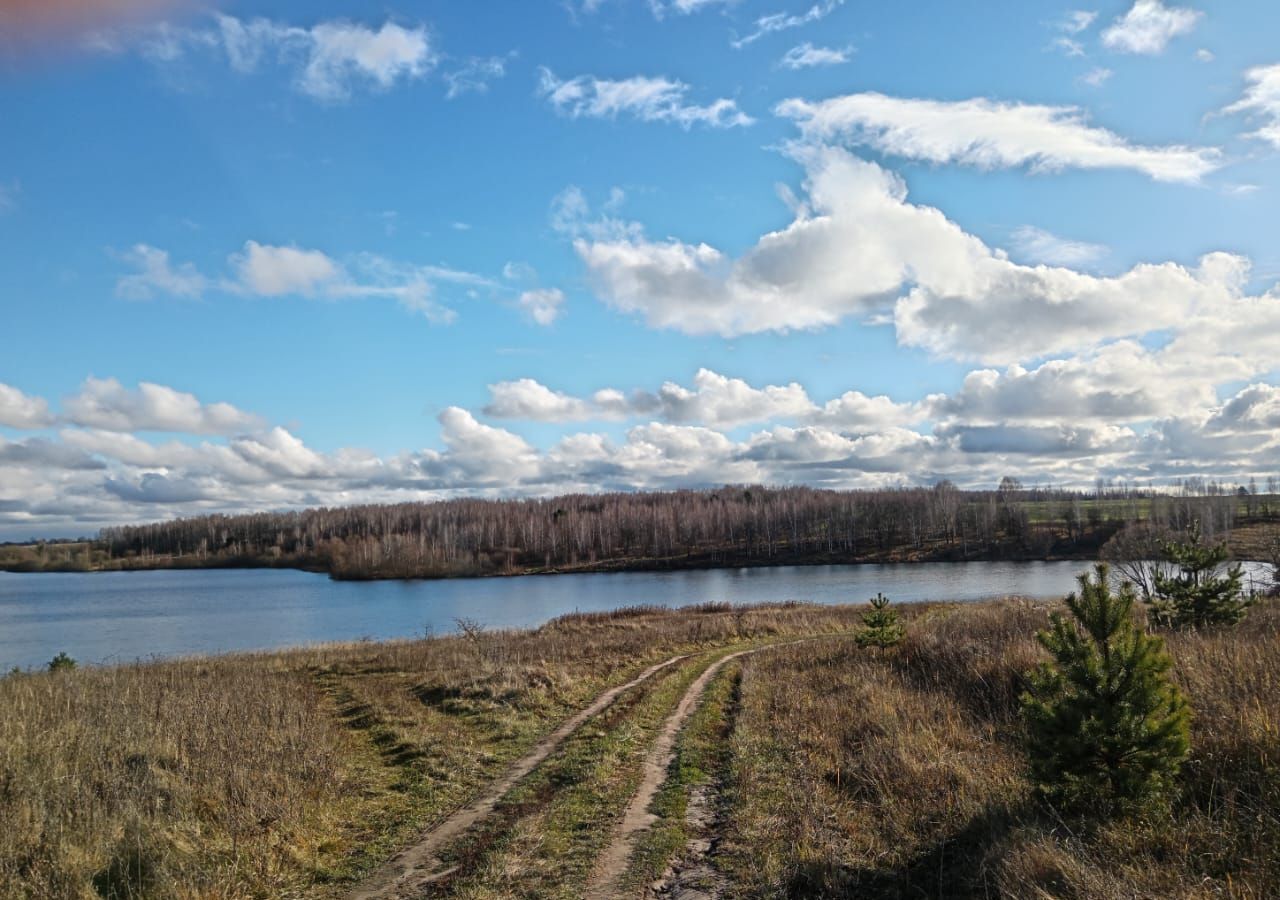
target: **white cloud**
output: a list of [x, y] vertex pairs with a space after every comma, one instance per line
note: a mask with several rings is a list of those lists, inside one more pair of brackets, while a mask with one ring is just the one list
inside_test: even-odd
[[485, 58], [473, 57], [460, 67], [443, 75], [448, 87], [446, 95], [447, 99], [453, 99], [466, 93], [486, 93], [491, 82], [504, 77], [506, 73], [506, 58], [498, 56]]
[[998, 102], [982, 98], [954, 102], [890, 97], [879, 93], [860, 93], [814, 102], [798, 99], [785, 100], [775, 109], [779, 115], [796, 120], [808, 139], [843, 140], [872, 146], [880, 152], [937, 163], [960, 163], [986, 169], [1028, 166], [1034, 171], [1055, 171], [1067, 168], [1136, 170], [1156, 180], [1194, 183], [1221, 165], [1220, 150], [1182, 146], [1138, 146], [1105, 129], [1089, 125], [1079, 108]]
[[1103, 425], [1083, 425], [1071, 423], [1056, 423], [1049, 425], [958, 425], [941, 427], [936, 432], [937, 436], [953, 442], [957, 450], [965, 454], [1033, 455], [1043, 457], [1093, 457], [1132, 449], [1137, 441], [1133, 430], [1121, 426]]
[[1195, 52], [1194, 57], [1198, 62], [1207, 63], [1214, 61], [1215, 55], [1213, 52], [1205, 48], [1200, 48]]
[[740, 49], [770, 34], [803, 26], [823, 19], [843, 5], [844, 0], [821, 0], [802, 13], [794, 14], [782, 12], [774, 13], [759, 17], [754, 24], [755, 30], [743, 37], [732, 41], [732, 46]]
[[1097, 11], [1087, 10], [1075, 10], [1066, 14], [1056, 25], [1058, 29], [1069, 34], [1079, 34], [1089, 28], [1098, 17]]
[[928, 414], [928, 402], [899, 403], [884, 395], [869, 396], [859, 391], [853, 390], [844, 393], [839, 397], [829, 401], [806, 417], [807, 421], [842, 431], [865, 432], [875, 432], [915, 424]]
[[533, 379], [524, 378], [519, 380], [500, 382], [489, 386], [491, 401], [484, 407], [483, 414], [496, 418], [543, 422], [559, 422], [582, 421], [598, 417], [591, 404], [558, 391], [554, 391]]
[[1120, 341], [1085, 356], [1051, 360], [1031, 370], [1015, 365], [1003, 371], [988, 369], [969, 372], [959, 390], [950, 395], [930, 398], [931, 415], [971, 424], [990, 425], [1011, 422], [1130, 422], [1171, 415], [1181, 410], [1211, 406], [1214, 401], [1212, 366], [1189, 365], [1151, 352], [1132, 341]]
[[1212, 431], [1232, 431], [1250, 433], [1280, 430], [1280, 387], [1264, 383], [1253, 383], [1242, 389], [1213, 413], [1206, 423], [1206, 429]]
[[1248, 261], [1226, 254], [1210, 254], [1194, 269], [1171, 263], [1138, 266], [1115, 277], [1097, 277], [1061, 267], [1018, 265], [945, 218], [939, 210], [907, 203], [905, 185], [895, 175], [835, 147], [793, 146], [790, 152], [805, 166], [807, 195], [791, 225], [765, 235], [737, 260], [706, 244], [650, 240], [637, 228], [601, 236], [583, 233], [573, 242], [599, 298], [620, 311], [640, 315], [653, 327], [724, 336], [827, 327], [847, 318], [891, 311], [899, 342], [949, 357], [1006, 363], [1088, 348], [1107, 340], [1179, 326], [1191, 315], [1239, 301]]
[[1096, 67], [1091, 69], [1080, 77], [1081, 82], [1091, 87], [1100, 87], [1106, 83], [1114, 74], [1112, 70], [1104, 67]]
[[64, 399], [62, 406], [62, 419], [73, 424], [107, 431], [168, 431], [195, 434], [230, 434], [259, 427], [262, 420], [227, 403], [204, 404], [192, 394], [154, 383], [141, 382], [135, 390], [130, 390], [113, 378], [100, 379], [89, 377], [78, 393]]
[[787, 420], [858, 431], [874, 430], [917, 422], [924, 416], [923, 404], [899, 404], [884, 396], [870, 397], [858, 391], [850, 391], [818, 407], [799, 383], [755, 387], [745, 381], [702, 368], [695, 373], [691, 389], [667, 380], [654, 392], [639, 389], [628, 394], [615, 388], [600, 389], [588, 401], [555, 391], [530, 378], [490, 385], [491, 401], [484, 409], [485, 414], [498, 418], [546, 422], [559, 422], [656, 417], [670, 424], [687, 424], [716, 429], [728, 429], [751, 423]]
[[[543, 451], [511, 431], [482, 424], [467, 410], [451, 406], [439, 415], [442, 447], [381, 457], [357, 449], [317, 452], [289, 429], [261, 426], [196, 443], [67, 424], [55, 439], [0, 440], [0, 533], [27, 535], [53, 530], [85, 532], [101, 525], [211, 512], [436, 499], [461, 495], [514, 496], [586, 491], [712, 486], [728, 483], [807, 484], [832, 487], [879, 487], [951, 479], [962, 485], [990, 485], [1011, 469], [1063, 484], [1090, 484], [1098, 474], [1155, 479], [1200, 472], [1240, 480], [1273, 472], [1280, 459], [1280, 387], [1256, 380], [1219, 403], [1206, 376], [1193, 377], [1190, 358], [1174, 344], [1155, 352], [1134, 343], [1110, 345], [1092, 356], [1052, 361], [1034, 369], [974, 372], [956, 394], [904, 405], [851, 392], [818, 408], [794, 385], [760, 388], [704, 370], [690, 389], [662, 390], [668, 406], [655, 414], [707, 418], [727, 427], [749, 416], [793, 418], [797, 424], [772, 424], [738, 441], [706, 424], [660, 421], [631, 427], [620, 442], [596, 433], [566, 433]], [[109, 399], [106, 426], [198, 426], [212, 408], [155, 385], [153, 394], [94, 389]], [[579, 414], [579, 406], [637, 408], [644, 400], [606, 389], [584, 402], [526, 381], [495, 388], [495, 402], [516, 402], [519, 416], [565, 421]], [[928, 434], [895, 423], [920, 423], [925, 416], [938, 420]], [[1149, 429], [1134, 423], [1157, 416]], [[1261, 319], [1237, 324], [1256, 329]]]
[[324, 21], [306, 28], [263, 18], [243, 19], [219, 13], [208, 27], [188, 27], [165, 22], [94, 34], [88, 45], [112, 53], [136, 46], [142, 55], [161, 66], [181, 61], [190, 49], [223, 52], [233, 71], [248, 75], [268, 61], [292, 70], [294, 88], [320, 102], [346, 101], [358, 87], [386, 90], [398, 83], [421, 79], [435, 67], [439, 59], [425, 27], [407, 27], [389, 21], [377, 28], [341, 20]]
[[519, 296], [518, 304], [528, 317], [537, 324], [543, 326], [549, 326], [561, 315], [565, 298], [562, 290], [554, 289], [537, 289], [525, 291]]
[[657, 393], [657, 403], [665, 420], [676, 423], [695, 423], [716, 428], [726, 428], [752, 422], [797, 418], [808, 415], [814, 407], [804, 388], [796, 382], [783, 386], [753, 387], [743, 380], [724, 376], [704, 368], [698, 370], [694, 378], [694, 388], [690, 390], [672, 382], [665, 382]]
[[815, 47], [811, 42], [806, 42], [789, 49], [779, 63], [784, 68], [795, 70], [817, 67], [843, 64], [849, 62], [854, 51], [852, 47], [837, 48]]
[[1261, 122], [1260, 127], [1248, 136], [1268, 143], [1280, 149], [1280, 63], [1252, 68], [1246, 71], [1245, 78], [1248, 83], [1242, 98], [1224, 109], [1223, 113], [1241, 113], [1254, 117]]
[[436, 63], [425, 28], [410, 29], [388, 22], [376, 31], [364, 26], [346, 23], [323, 23], [312, 28], [310, 33], [313, 44], [310, 57], [299, 81], [302, 90], [316, 98], [341, 101], [350, 95], [353, 82], [362, 80], [371, 81], [381, 89], [388, 89], [399, 79], [410, 80], [423, 77]]
[[1102, 42], [1107, 48], [1120, 52], [1149, 55], [1161, 54], [1173, 38], [1192, 32], [1204, 14], [1199, 11], [1182, 7], [1167, 7], [1159, 0], [1137, 0], [1130, 10], [1101, 33]]
[[612, 80], [583, 75], [569, 80], [561, 80], [545, 67], [540, 70], [539, 93], [561, 114], [573, 118], [581, 117], [615, 119], [620, 115], [631, 115], [642, 121], [675, 123], [687, 129], [697, 124], [720, 128], [751, 125], [754, 120], [738, 109], [735, 101], [723, 98], [702, 106], [686, 102], [689, 86], [681, 82], [661, 77], [636, 76], [628, 79]]
[[[741, 0], [649, 0], [649, 6], [655, 18], [662, 19], [669, 13], [674, 13], [680, 15], [689, 15], [707, 9], [715, 7], [726, 7], [734, 5]], [[601, 0], [594, 0], [594, 4], [598, 6]]]
[[170, 261], [169, 253], [146, 244], [138, 244], [120, 257], [125, 261], [137, 267], [140, 271], [118, 278], [115, 289], [118, 296], [135, 300], [149, 299], [159, 294], [178, 297], [199, 298], [209, 286], [208, 280], [190, 263], [184, 263], [174, 266]]
[[1013, 232], [1013, 251], [1026, 261], [1034, 264], [1041, 263], [1057, 266], [1082, 266], [1097, 261], [1109, 252], [1107, 247], [1097, 244], [1066, 239], [1034, 226], [1021, 226]]
[[271, 297], [292, 294], [315, 296], [319, 289], [332, 284], [341, 277], [341, 268], [329, 257], [319, 250], [306, 250], [293, 246], [267, 246], [251, 240], [246, 242], [243, 253], [231, 256], [231, 265], [241, 285], [247, 290], [257, 295]]
[[147, 298], [158, 295], [197, 297], [216, 285], [221, 290], [261, 297], [297, 296], [330, 300], [388, 298], [434, 322], [451, 322], [455, 316], [454, 311], [436, 300], [437, 286], [442, 283], [464, 286], [470, 290], [493, 287], [490, 281], [478, 275], [441, 266], [405, 264], [371, 253], [356, 254], [343, 264], [321, 251], [291, 245], [270, 245], [248, 240], [241, 251], [228, 256], [229, 277], [213, 282], [189, 264], [171, 265], [167, 252], [140, 243], [123, 257], [140, 268], [139, 272], [119, 278], [116, 289], [120, 297]]
[[1083, 44], [1079, 41], [1071, 37], [1065, 36], [1059, 36], [1053, 40], [1053, 46], [1062, 51], [1068, 57], [1077, 58], [1086, 56]]
[[494, 485], [509, 486], [527, 478], [536, 478], [540, 468], [538, 454], [525, 440], [508, 431], [479, 423], [467, 410], [450, 406], [440, 414], [441, 435], [448, 452], [424, 451], [417, 465], [425, 472], [460, 482], [464, 485]]
[[285, 429], [277, 426], [263, 433], [235, 438], [230, 443], [231, 449], [247, 462], [279, 477], [294, 478], [318, 477], [327, 473], [330, 467], [323, 456], [306, 447], [302, 441]]
[[47, 427], [53, 423], [53, 418], [49, 412], [47, 401], [42, 398], [28, 396], [18, 389], [0, 382], [0, 426], [23, 429], [37, 429]]

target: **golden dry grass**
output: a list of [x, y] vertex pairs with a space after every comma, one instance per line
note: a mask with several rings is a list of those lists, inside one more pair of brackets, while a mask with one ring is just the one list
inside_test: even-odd
[[1033, 637], [1048, 615], [1044, 604], [1010, 603], [916, 610], [904, 645], [886, 652], [839, 648], [817, 655], [796, 650], [752, 659], [744, 665], [743, 708], [735, 736], [730, 846], [725, 862], [742, 897], [1264, 898], [1280, 896], [1280, 608], [1260, 607], [1236, 630], [1169, 636], [1177, 674], [1195, 709], [1192, 757], [1182, 775], [1183, 792], [1168, 816], [1096, 826], [1062, 820], [1034, 799], [1021, 749], [1017, 701], [1025, 674], [1042, 655]]
[[829, 631], [847, 626], [857, 617], [849, 609], [784, 606], [739, 610], [717, 607], [675, 612], [649, 608], [563, 618], [534, 631], [479, 633], [416, 641], [335, 646], [285, 652], [12, 676], [0, 679], [0, 898], [271, 898], [331, 895], [474, 790], [595, 694], [672, 652], [714, 647], [775, 634]]
[[[788, 605], [747, 609], [633, 610], [565, 617], [533, 631], [459, 634], [445, 637], [0, 678], [0, 898], [329, 898], [468, 797], [598, 692], [679, 651], [695, 654], [594, 719], [504, 800], [496, 817], [449, 854], [465, 866], [443, 894], [461, 897], [572, 897], [628, 794], [653, 733], [696, 673], [725, 651], [787, 635], [841, 634], [857, 623], [861, 608]], [[1026, 776], [1017, 708], [1026, 673], [1043, 655], [1033, 636], [1048, 618], [1046, 604], [1008, 602], [907, 607], [907, 640], [890, 651], [860, 649], [846, 637], [781, 648], [742, 660], [731, 716], [721, 695], [700, 748], [684, 739], [675, 778], [657, 811], [675, 818], [685, 806], [679, 792], [724, 768], [723, 835], [713, 858], [734, 897], [1266, 898], [1280, 896], [1280, 607], [1260, 607], [1236, 630], [1167, 636], [1177, 676], [1195, 708], [1192, 757], [1182, 773], [1183, 790], [1169, 816], [1100, 826], [1059, 819], [1036, 801]], [[669, 821], [655, 832], [635, 871], [660, 871], [663, 855], [686, 837], [681, 822]]]

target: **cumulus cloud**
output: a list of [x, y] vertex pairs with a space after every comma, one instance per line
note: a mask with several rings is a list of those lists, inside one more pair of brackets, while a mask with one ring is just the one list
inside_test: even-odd
[[696, 373], [692, 391], [672, 382], [665, 383], [656, 394], [664, 418], [677, 423], [697, 423], [715, 427], [731, 427], [749, 422], [792, 418], [805, 415], [812, 410], [813, 404], [803, 387], [795, 382], [782, 386], [769, 385], [763, 388], [755, 388], [742, 379], [727, 377], [703, 368]]
[[28, 396], [19, 389], [0, 382], [0, 426], [21, 429], [37, 429], [47, 427], [53, 423], [53, 418], [50, 413], [47, 401], [43, 398]]
[[1111, 454], [1132, 448], [1136, 441], [1136, 434], [1126, 427], [1103, 425], [1083, 425], [1064, 423], [1046, 425], [948, 425], [939, 428], [936, 433], [938, 437], [951, 441], [958, 450], [966, 454], [1012, 454], [1045, 457], [1073, 456], [1078, 457], [1095, 457], [1101, 454]]
[[1181, 361], [1148, 350], [1135, 341], [1119, 341], [1088, 355], [1052, 360], [1030, 370], [1016, 364], [1002, 371], [987, 369], [972, 371], [964, 378], [961, 388], [950, 395], [930, 398], [933, 417], [957, 419], [972, 424], [994, 424], [1006, 422], [1132, 422], [1172, 415], [1181, 410], [1211, 406], [1214, 400], [1212, 369], [1218, 365], [1218, 360], [1207, 360], [1203, 366]]
[[734, 100], [722, 98], [705, 105], [692, 104], [686, 99], [691, 88], [685, 83], [662, 77], [637, 76], [619, 80], [603, 79], [584, 74], [568, 80], [560, 79], [544, 66], [540, 71], [538, 92], [560, 114], [572, 118], [616, 119], [621, 115], [630, 115], [642, 121], [673, 123], [687, 129], [699, 124], [718, 129], [751, 125], [754, 120], [741, 111]]
[[508, 431], [479, 423], [469, 411], [457, 407], [449, 407], [440, 414], [441, 438], [448, 452], [424, 451], [416, 465], [424, 472], [465, 486], [506, 485], [537, 477], [540, 467], [537, 451], [522, 438]]
[[322, 251], [301, 249], [295, 246], [266, 246], [250, 239], [245, 245], [243, 252], [232, 256], [229, 262], [240, 283], [249, 292], [268, 297], [296, 294], [313, 297], [320, 288], [334, 283], [340, 276], [341, 268]]
[[1027, 167], [1036, 172], [1058, 171], [1066, 168], [1135, 170], [1159, 181], [1195, 183], [1221, 165], [1221, 152], [1215, 148], [1135, 145], [1109, 130], [1090, 125], [1080, 108], [999, 102], [983, 98], [955, 101], [897, 98], [874, 92], [848, 95], [815, 102], [801, 99], [787, 99], [776, 107], [777, 114], [795, 120], [808, 138], [826, 141], [846, 141], [870, 146], [883, 153], [936, 163], [957, 163], [985, 169]]
[[489, 386], [491, 400], [483, 411], [485, 415], [497, 418], [544, 422], [558, 422], [581, 421], [596, 417], [596, 413], [591, 404], [585, 401], [551, 389], [533, 379], [525, 378], [517, 380], [500, 382]]
[[1247, 85], [1242, 98], [1224, 109], [1223, 113], [1239, 113], [1247, 115], [1259, 121], [1260, 127], [1248, 136], [1266, 142], [1280, 149], [1280, 64], [1250, 68], [1245, 74]]
[[782, 12], [767, 14], [756, 19], [753, 30], [746, 35], [732, 41], [732, 46], [740, 49], [770, 34], [800, 27], [822, 20], [844, 4], [844, 0], [821, 0], [801, 13], [790, 13]]
[[150, 299], [158, 294], [172, 297], [199, 298], [209, 286], [208, 280], [191, 263], [171, 264], [169, 252], [148, 245], [139, 243], [121, 256], [122, 260], [136, 267], [138, 271], [118, 279], [116, 285], [116, 296], [134, 300]]
[[789, 49], [779, 63], [783, 68], [794, 70], [843, 64], [849, 62], [854, 51], [852, 47], [837, 48], [817, 47], [808, 41]]
[[[1140, 358], [1151, 352], [1136, 344], [1105, 351], [1112, 357], [1062, 361], [1037, 368], [974, 373], [956, 396], [900, 405], [851, 392], [818, 408], [792, 384], [761, 389], [705, 370], [691, 388], [654, 392], [654, 414], [719, 422], [652, 421], [629, 428], [620, 440], [592, 432], [569, 432], [541, 450], [514, 432], [481, 423], [467, 410], [452, 406], [440, 413], [440, 447], [381, 457], [358, 449], [318, 452], [287, 428], [263, 425], [194, 443], [115, 430], [125, 424], [201, 427], [214, 408], [159, 387], [120, 400], [121, 389], [91, 391], [105, 397], [83, 421], [100, 421], [107, 429], [65, 421], [56, 438], [0, 439], [0, 533], [22, 536], [53, 530], [84, 532], [100, 525], [220, 511], [432, 499], [461, 495], [545, 495], [568, 491], [714, 486], [726, 483], [799, 483], [833, 487], [871, 487], [949, 479], [963, 485], [990, 485], [1011, 469], [1065, 484], [1088, 484], [1100, 473], [1157, 478], [1198, 471], [1244, 480], [1280, 462], [1280, 387], [1255, 381], [1221, 402], [1202, 393], [1163, 391], [1158, 376], [1177, 361]], [[583, 402], [599, 407], [640, 402], [614, 391], [600, 391], [584, 402], [526, 380], [495, 388], [495, 403], [515, 404], [517, 414], [564, 420], [577, 415]], [[738, 440], [720, 430], [749, 416], [764, 416], [767, 426]], [[892, 422], [919, 421], [923, 405], [936, 422], [927, 433]], [[1134, 421], [1176, 407], [1181, 406], [1144, 429]], [[1134, 381], [1137, 391], [1115, 390]]]
[[192, 394], [154, 383], [142, 382], [132, 391], [113, 378], [101, 379], [91, 377], [86, 380], [78, 393], [64, 399], [62, 406], [62, 418], [72, 424], [112, 431], [168, 431], [195, 434], [229, 434], [261, 426], [261, 419], [229, 404], [220, 402], [205, 404]]
[[1167, 7], [1159, 0], [1137, 0], [1128, 12], [1114, 21], [1101, 35], [1104, 46], [1115, 51], [1135, 54], [1154, 55], [1162, 53], [1173, 38], [1192, 32], [1204, 15], [1200, 11], [1182, 7]]
[[1209, 416], [1206, 422], [1206, 430], [1215, 432], [1232, 431], [1251, 433], [1280, 430], [1280, 387], [1265, 383], [1254, 383], [1243, 388]]
[[740, 378], [729, 377], [702, 367], [694, 375], [692, 388], [667, 380], [655, 392], [639, 389], [626, 393], [614, 387], [596, 391], [589, 399], [577, 398], [549, 388], [530, 378], [490, 385], [491, 401], [483, 412], [497, 418], [547, 422], [560, 422], [649, 417], [675, 424], [690, 424], [722, 430], [746, 424], [782, 420], [798, 421], [851, 430], [871, 430], [917, 422], [923, 415], [922, 404], [899, 404], [884, 396], [871, 397], [853, 390], [818, 407], [800, 383], [757, 387]]
[[947, 219], [939, 210], [909, 203], [904, 182], [882, 168], [834, 147], [796, 146], [791, 151], [806, 169], [806, 195], [790, 225], [766, 235], [736, 260], [707, 244], [651, 240], [638, 227], [580, 234], [573, 243], [599, 298], [620, 311], [640, 315], [649, 325], [694, 334], [734, 335], [826, 327], [851, 317], [891, 314], [899, 342], [944, 356], [1007, 364], [1092, 347], [1104, 341], [1179, 325], [1191, 314], [1240, 298], [1248, 261], [1228, 254], [1210, 254], [1195, 267], [1143, 264], [1114, 277], [1093, 276], [1063, 267], [1018, 265]]

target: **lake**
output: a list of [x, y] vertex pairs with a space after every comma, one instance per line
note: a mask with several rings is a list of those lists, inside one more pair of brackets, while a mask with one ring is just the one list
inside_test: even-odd
[[572, 611], [599, 611], [640, 604], [679, 606], [718, 600], [738, 604], [791, 600], [825, 603], [863, 602], [880, 590], [897, 602], [932, 600], [972, 600], [1000, 596], [1056, 597], [1066, 595], [1089, 563], [1077, 562], [989, 562], [827, 566], [588, 574], [434, 581], [340, 582], [321, 575], [289, 570], [211, 570], [46, 574], [0, 573], [0, 669], [40, 666], [64, 650], [82, 663], [119, 663], [144, 658], [262, 649], [365, 638], [382, 639], [453, 632], [456, 618], [468, 618], [492, 627], [532, 626]]

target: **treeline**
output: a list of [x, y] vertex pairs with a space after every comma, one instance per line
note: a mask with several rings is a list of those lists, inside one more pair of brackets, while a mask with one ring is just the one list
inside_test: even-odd
[[1025, 558], [1052, 556], [1090, 557], [1127, 522], [1145, 521], [1176, 530], [1197, 521], [1207, 536], [1228, 534], [1239, 514], [1272, 515], [1274, 497], [1252, 495], [1179, 496], [1132, 492], [1122, 496], [1025, 489], [1009, 479], [996, 491], [961, 491], [947, 481], [931, 487], [872, 491], [832, 491], [803, 488], [728, 487], [712, 490], [563, 496], [549, 499], [493, 500], [470, 499], [239, 515], [218, 515], [104, 529], [92, 550], [96, 568], [148, 568], [168, 566], [284, 565], [324, 570], [339, 578], [439, 577], [581, 569], [665, 568], [921, 559]]

